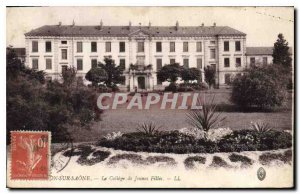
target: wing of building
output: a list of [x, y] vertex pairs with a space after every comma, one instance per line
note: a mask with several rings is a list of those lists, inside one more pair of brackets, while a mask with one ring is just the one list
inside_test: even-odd
[[[215, 68], [217, 72], [216, 82], [221, 86], [226, 85], [229, 81], [231, 77], [243, 71], [246, 66], [246, 34], [230, 27], [226, 26], [204, 26], [203, 24], [199, 26], [179, 26], [178, 22], [173, 26], [151, 26], [150, 22], [148, 26], [132, 26], [130, 22], [128, 26], [105, 26], [102, 22], [98, 25], [94, 26], [60, 25], [47, 25], [33, 30], [25, 34], [26, 44], [26, 65], [32, 68], [42, 70], [46, 72], [49, 79], [58, 79], [60, 74], [66, 66], [74, 66], [77, 68], [78, 76], [83, 78], [88, 71], [99, 62], [103, 62], [104, 57], [110, 57], [115, 60], [116, 64], [121, 65], [124, 69], [125, 83], [123, 83], [123, 87], [131, 91], [137, 89], [150, 91], [158, 88], [168, 83], [160, 83], [157, 79], [156, 72], [166, 64], [178, 63], [186, 67], [196, 67], [203, 71], [204, 66], [211, 66]], [[132, 70], [131, 65], [136, 65], [135, 70]]]

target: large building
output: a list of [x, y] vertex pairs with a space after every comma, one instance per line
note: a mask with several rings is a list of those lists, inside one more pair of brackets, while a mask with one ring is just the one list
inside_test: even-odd
[[125, 82], [121, 87], [126, 88], [131, 91], [138, 90], [154, 90], [168, 83], [160, 83], [157, 78], [157, 71], [166, 64], [178, 63], [186, 67], [195, 67], [199, 69], [203, 72], [204, 66], [211, 66], [217, 70], [216, 82], [221, 86], [226, 85], [234, 75], [241, 73], [247, 64], [246, 60], [246, 34], [230, 27], [226, 26], [204, 26], [203, 24], [198, 26], [180, 26], [178, 22], [173, 26], [151, 26], [150, 22], [148, 26], [132, 26], [130, 22], [128, 26], [106, 26], [101, 22], [96, 26], [90, 26], [64, 25], [60, 23], [57, 25], [47, 25], [33, 30], [25, 34], [26, 44], [26, 65], [34, 69], [43, 70], [47, 73], [47, 77], [53, 79], [59, 79], [61, 73], [66, 66], [76, 66], [78, 76], [83, 78], [88, 71], [99, 62], [103, 62], [105, 57], [110, 57], [115, 60], [116, 64], [123, 66], [124, 70]]

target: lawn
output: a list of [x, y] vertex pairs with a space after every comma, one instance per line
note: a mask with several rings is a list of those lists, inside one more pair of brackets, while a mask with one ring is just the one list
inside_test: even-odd
[[[135, 109], [127, 110], [124, 105], [123, 107], [115, 110], [105, 110], [102, 116], [102, 121], [93, 124], [90, 131], [75, 129], [72, 133], [74, 136], [74, 141], [78, 142], [95, 141], [107, 134], [112, 132], [116, 132], [120, 131], [124, 133], [127, 132], [134, 132], [139, 123], [148, 122], [154, 122], [161, 126], [161, 130], [171, 130], [183, 128], [189, 126], [186, 121], [186, 116], [187, 110], [169, 110], [171, 109], [161, 110], [158, 108], [153, 108], [149, 110], [139, 110]], [[281, 108], [273, 112], [244, 112], [224, 109], [221, 114], [227, 118], [220, 124], [220, 127], [228, 127], [234, 130], [244, 129], [250, 127], [250, 122], [261, 121], [266, 122], [275, 129], [282, 130], [292, 130], [292, 93], [289, 93], [287, 103]], [[215, 103], [227, 107], [231, 107], [232, 105], [230, 101], [230, 89], [219, 89], [206, 92], [205, 91], [206, 99], [210, 99], [215, 95]]]

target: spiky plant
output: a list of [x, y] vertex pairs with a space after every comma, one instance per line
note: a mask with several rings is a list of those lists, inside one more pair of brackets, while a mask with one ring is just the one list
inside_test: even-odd
[[161, 127], [162, 126], [158, 126], [153, 122], [151, 122], [147, 123], [145, 122], [139, 125], [138, 126], [136, 129], [138, 132], [141, 132], [147, 135], [153, 135], [158, 134]]
[[214, 127], [220, 122], [226, 119], [224, 118], [226, 117], [221, 117], [221, 113], [217, 113], [216, 110], [217, 106], [214, 102], [214, 95], [212, 99], [208, 104], [205, 99], [204, 97], [203, 103], [200, 98], [197, 99], [197, 103], [198, 105], [202, 105], [202, 109], [191, 109], [187, 114], [187, 122], [194, 127], [199, 130], [205, 131], [204, 132], [204, 137], [206, 140], [207, 132]]
[[272, 126], [271, 128], [268, 123], [260, 122], [251, 122], [252, 129], [255, 130], [260, 133], [264, 133], [268, 131], [272, 130]]

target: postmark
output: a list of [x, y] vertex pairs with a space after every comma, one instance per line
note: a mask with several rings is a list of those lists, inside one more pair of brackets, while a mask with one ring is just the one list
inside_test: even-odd
[[16, 179], [27, 180], [48, 180], [49, 174], [50, 149], [51, 137], [51, 133], [46, 131], [11, 131], [11, 173], [10, 175], [12, 180]]
[[[51, 165], [51, 169], [52, 169], [58, 173], [62, 171], [66, 168], [70, 161], [74, 150], [73, 146], [73, 142], [71, 136], [67, 131], [66, 134], [64, 138], [63, 137], [64, 141], [58, 145], [59, 147], [52, 156]], [[69, 156], [64, 156], [63, 153], [69, 150], [70, 152]]]

